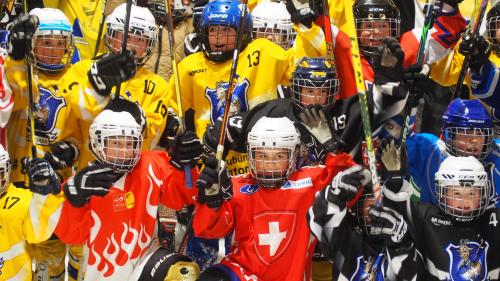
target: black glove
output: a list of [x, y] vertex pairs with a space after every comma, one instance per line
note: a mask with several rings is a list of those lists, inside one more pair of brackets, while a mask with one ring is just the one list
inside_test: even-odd
[[127, 50], [126, 52], [116, 54], [112, 53], [104, 55], [101, 59], [93, 63], [90, 70], [88, 72], [88, 78], [94, 89], [102, 96], [108, 96], [111, 92], [112, 87], [116, 86], [130, 79], [135, 75], [136, 69], [135, 57], [132, 52]]
[[374, 73], [374, 78], [375, 84], [380, 85], [385, 84], [389, 82], [401, 82], [403, 79], [403, 67], [404, 53], [398, 40], [394, 38], [390, 37], [384, 39], [382, 45], [380, 45], [374, 54], [374, 61], [373, 65]]
[[170, 163], [176, 168], [180, 170], [184, 171], [184, 166], [188, 165], [192, 168], [198, 161], [202, 152], [202, 146], [200, 141], [195, 132], [191, 131], [186, 131], [180, 135], [175, 137], [174, 145], [170, 153], [171, 158]]
[[327, 186], [327, 200], [332, 203], [339, 205], [338, 203], [338, 199], [344, 202], [354, 199], [358, 191], [361, 187], [366, 185], [371, 182], [371, 175], [368, 169], [364, 169], [361, 165], [356, 165], [345, 170], [337, 174], [332, 181], [331, 185]]
[[387, 245], [393, 246], [397, 246], [403, 244], [407, 241], [407, 231], [408, 229], [406, 221], [401, 214], [394, 210], [388, 207], [382, 206], [378, 207], [374, 205], [369, 211], [369, 216], [371, 220], [370, 225], [370, 234], [374, 236], [378, 237], [385, 241], [386, 241]]
[[70, 142], [65, 141], [61, 141], [55, 143], [50, 146], [50, 152], [46, 153], [44, 157], [50, 164], [55, 170], [63, 169], [71, 166], [78, 157], [79, 151], [76, 145]]
[[407, 152], [405, 143], [403, 143], [401, 147], [397, 147], [394, 140], [390, 142], [386, 139], [382, 139], [377, 150], [378, 156], [382, 165], [382, 171], [381, 176], [385, 183], [384, 184], [385, 186], [395, 193], [397, 193], [400, 191], [403, 184], [403, 180], [408, 177], [408, 163]]
[[225, 166], [225, 162], [221, 161], [220, 169], [217, 172], [217, 164], [218, 162], [215, 157], [209, 157], [205, 163], [205, 166], [196, 183], [198, 189], [198, 201], [202, 204], [206, 203], [209, 208], [218, 208], [223, 204], [223, 200], [228, 201], [230, 200], [233, 194], [232, 184], [231, 179]]
[[314, 136], [322, 146], [322, 148], [327, 152], [334, 152], [338, 149], [345, 146], [345, 142], [332, 131], [331, 126], [324, 112], [320, 106], [307, 106], [300, 114], [300, 118], [303, 124], [313, 137]]
[[47, 160], [38, 158], [35, 158], [28, 161], [27, 166], [27, 172], [29, 180], [29, 188], [32, 192], [37, 193], [42, 195], [46, 195], [50, 193], [55, 194], [59, 194], [61, 190], [60, 182], [59, 182], [58, 178], [53, 169]]
[[481, 68], [489, 59], [492, 49], [490, 43], [482, 36], [477, 36], [473, 37], [468, 32], [462, 34], [462, 40], [459, 46], [459, 52], [465, 56], [470, 55], [469, 65], [470, 69], [475, 72], [479, 72]]
[[[203, 136], [203, 148], [204, 158], [208, 158], [208, 156], [216, 152], [221, 132], [222, 121], [219, 117], [216, 121], [214, 125], [208, 125]], [[226, 156], [232, 143], [236, 141], [234, 138], [238, 136], [243, 132], [241, 132], [242, 116], [234, 116], [229, 118], [228, 123], [227, 121], [226, 136], [224, 141], [224, 145], [223, 160]]]
[[[319, 16], [318, 11], [314, 11], [312, 7], [310, 7], [309, 2], [302, 3], [298, 0], [286, 0], [286, 6], [287, 10], [291, 16], [291, 21], [296, 24], [302, 23], [305, 27], [312, 28], [312, 22]], [[313, 2], [318, 2], [317, 0]]]
[[175, 136], [177, 135], [179, 127], [179, 121], [177, 115], [173, 112], [168, 110], [167, 115], [167, 119], [164, 131], [163, 132], [158, 144], [161, 147], [168, 149], [172, 148], [174, 144]]
[[69, 179], [65, 185], [64, 183], [63, 189], [66, 197], [73, 206], [77, 207], [81, 207], [88, 202], [91, 196], [105, 196], [108, 192], [113, 183], [117, 181], [123, 174], [117, 173], [108, 165], [100, 164], [94, 164], [96, 165], [89, 166], [77, 172], [75, 176]]
[[39, 20], [37, 16], [33, 15], [22, 15], [12, 21], [7, 27], [9, 31], [9, 43], [8, 52], [11, 57], [15, 60], [20, 60], [25, 58], [27, 50], [31, 50], [32, 46], [31, 47], [32, 38], [39, 24]]

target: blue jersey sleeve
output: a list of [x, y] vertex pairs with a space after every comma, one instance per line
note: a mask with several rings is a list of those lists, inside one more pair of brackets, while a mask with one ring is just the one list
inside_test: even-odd
[[473, 95], [493, 108], [497, 111], [500, 111], [499, 107], [500, 105], [500, 85], [499, 80], [500, 72], [499, 68], [490, 61], [488, 61], [482, 68], [480, 72], [472, 74], [471, 79], [471, 86]]
[[495, 200], [492, 202], [496, 202], [496, 207], [499, 208], [500, 206], [499, 193], [500, 195], [500, 139], [496, 138], [493, 142], [493, 146], [492, 150], [488, 155], [485, 160], [485, 168], [489, 176], [490, 181], [494, 194], [492, 194], [491, 200]]
[[434, 175], [437, 171], [441, 162], [444, 160], [445, 156], [442, 151], [442, 149], [438, 144], [439, 138], [434, 135], [426, 133], [422, 133], [420, 134], [415, 134], [407, 139], [407, 145], [409, 164], [410, 181], [415, 189], [415, 195], [420, 197], [420, 202], [429, 202], [433, 201], [435, 188], [434, 181]]

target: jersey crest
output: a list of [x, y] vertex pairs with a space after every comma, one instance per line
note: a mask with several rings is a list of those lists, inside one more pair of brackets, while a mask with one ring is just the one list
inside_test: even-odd
[[297, 216], [296, 212], [288, 211], [271, 211], [254, 215], [254, 221], [253, 225], [255, 234], [254, 239], [254, 247], [259, 258], [264, 264], [268, 265], [281, 256], [285, 252], [293, 238], [294, 233], [297, 221]]
[[[207, 87], [205, 91], [205, 96], [208, 100], [210, 104], [211, 109], [210, 114], [212, 124], [214, 124], [218, 117], [222, 116], [224, 112], [225, 102], [225, 97], [228, 87], [229, 83], [227, 82], [220, 81], [216, 83], [216, 88], [212, 89]], [[231, 97], [231, 102], [229, 112], [229, 116], [232, 116], [240, 112], [245, 112], [249, 110], [248, 103], [247, 94], [250, 84], [250, 83], [246, 78], [237, 84]], [[236, 77], [237, 81], [239, 81], [239, 77]]]
[[39, 88], [39, 98], [35, 101], [34, 112], [35, 126], [36, 144], [43, 145], [48, 145], [56, 140], [58, 132], [55, 130], [59, 112], [66, 106], [66, 102], [63, 97], [55, 97], [50, 90], [40, 87]]
[[385, 259], [383, 254], [381, 253], [376, 257], [370, 257], [366, 259], [362, 256], [357, 257], [357, 266], [355, 271], [350, 280], [351, 281], [383, 281], [384, 279], [383, 273], [384, 263]]
[[487, 241], [483, 241], [480, 243], [466, 239], [462, 239], [458, 245], [451, 243], [446, 249], [450, 259], [449, 270], [450, 277], [452, 281], [467, 281], [472, 280], [477, 281], [486, 280], [486, 275], [488, 271], [485, 256], [486, 258], [489, 245]]

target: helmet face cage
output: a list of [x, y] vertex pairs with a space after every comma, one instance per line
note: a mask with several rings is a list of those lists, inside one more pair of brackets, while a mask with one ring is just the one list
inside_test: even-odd
[[370, 230], [371, 224], [368, 214], [369, 214], [369, 210], [375, 203], [375, 197], [374, 193], [363, 193], [353, 206], [354, 212], [355, 217], [359, 227], [360, 227], [362, 232], [366, 235], [370, 235]]
[[[204, 7], [198, 27], [197, 33], [200, 37], [200, 47], [209, 60], [216, 62], [223, 62], [231, 59], [235, 48], [237, 47], [237, 34], [240, 20], [240, 2], [235, 0], [217, 0], [209, 3]], [[252, 19], [248, 11], [243, 24], [241, 48], [243, 49], [251, 40]]]
[[[249, 144], [248, 149], [249, 162], [251, 174], [260, 187], [272, 189], [281, 187], [288, 179], [295, 169], [295, 165], [298, 147], [284, 147], [262, 146], [255, 146]], [[283, 156], [282, 152], [286, 152], [287, 157], [285, 160]], [[284, 168], [279, 167], [281, 163]], [[286, 164], [282, 163], [286, 160]]]
[[4, 193], [8, 186], [10, 181], [11, 165], [8, 153], [4, 150], [0, 148], [0, 196]]
[[[134, 52], [136, 57], [138, 66], [142, 66], [152, 54], [158, 39], [158, 29], [156, 26], [152, 27], [142, 26], [144, 27], [133, 26], [131, 21], [127, 41], [127, 50], [130, 50]], [[110, 51], [114, 53], [119, 53], [121, 50], [121, 44], [124, 33], [124, 24], [120, 23], [108, 23], [105, 39], [105, 44]]]
[[487, 22], [487, 37], [490, 42], [494, 47], [494, 51], [498, 53], [500, 53], [500, 43], [499, 45], [500, 39], [500, 35], [498, 31], [500, 22], [500, 15], [498, 16], [494, 16], [488, 19]]
[[35, 68], [46, 73], [57, 73], [63, 71], [71, 62], [74, 49], [74, 43], [72, 34], [69, 32], [58, 30], [45, 30], [41, 31], [36, 31], [32, 39], [33, 50], [30, 57], [34, 64]]
[[493, 128], [462, 127], [445, 127], [443, 131], [443, 135], [446, 147], [449, 153], [454, 156], [473, 156], [482, 162], [491, 150], [493, 137]]
[[133, 169], [140, 157], [140, 153], [142, 149], [143, 139], [141, 132], [141, 127], [138, 125], [132, 125], [128, 126], [124, 125], [100, 124], [93, 123], [90, 128], [89, 133], [90, 143], [91, 149], [95, 156], [101, 163], [111, 165], [116, 172], [127, 172]]
[[355, 21], [357, 34], [360, 50], [367, 55], [371, 55], [381, 44], [383, 40], [388, 37], [399, 38], [400, 36], [400, 19], [387, 17], [383, 14], [369, 14], [368, 17], [360, 18], [356, 18]]
[[[311, 79], [305, 78], [299, 78], [294, 76], [292, 79], [292, 86], [291, 90], [293, 95], [293, 101], [295, 106], [302, 110], [305, 106], [312, 104], [318, 104], [324, 107], [328, 107], [330, 105], [334, 103], [339, 90], [339, 80], [336, 78], [330, 78], [322, 80]], [[306, 93], [308, 89], [315, 90], [313, 89], [317, 89], [322, 93], [319, 95], [310, 93]], [[304, 100], [311, 101], [306, 103], [305, 104]], [[303, 88], [305, 91], [303, 94]]]
[[436, 173], [436, 189], [435, 194], [436, 198], [436, 202], [441, 211], [458, 221], [470, 221], [482, 215], [488, 206], [491, 191], [486, 172], [474, 172], [464, 172]]
[[[279, 45], [285, 49], [289, 49], [296, 35], [294, 31], [290, 16], [282, 3], [265, 2], [260, 4], [252, 11], [253, 29], [253, 39], [261, 38], [265, 38]], [[269, 9], [274, 9], [277, 11], [267, 10]], [[265, 6], [258, 6], [263, 5]]]

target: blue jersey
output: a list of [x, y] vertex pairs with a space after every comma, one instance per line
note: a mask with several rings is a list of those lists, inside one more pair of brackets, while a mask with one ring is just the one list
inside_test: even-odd
[[[414, 187], [415, 195], [420, 197], [420, 202], [434, 202], [435, 185], [434, 176], [438, 170], [441, 163], [448, 155], [443, 142], [436, 136], [425, 132], [420, 134], [416, 134], [407, 138], [407, 149], [408, 153], [410, 181]], [[496, 138], [493, 142], [493, 148], [486, 158], [484, 163], [485, 169], [489, 176], [490, 182], [496, 192], [491, 197], [492, 202], [496, 202], [496, 206], [500, 207], [500, 200], [498, 200], [498, 194], [500, 194], [500, 179], [500, 160], [498, 156], [500, 155], [500, 140]]]
[[483, 67], [480, 72], [472, 74], [471, 79], [471, 86], [473, 95], [477, 98], [484, 102], [488, 105], [493, 108], [492, 116], [496, 121], [500, 121], [500, 82], [499, 78], [500, 74], [500, 70], [495, 64], [489, 61], [483, 65]]

